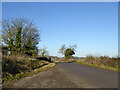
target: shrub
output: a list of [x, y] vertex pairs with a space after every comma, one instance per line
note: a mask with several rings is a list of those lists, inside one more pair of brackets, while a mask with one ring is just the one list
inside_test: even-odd
[[8, 72], [12, 74], [14, 74], [19, 73], [20, 67], [17, 63], [17, 60], [11, 59], [6, 57], [2, 57], [2, 71], [4, 72]]
[[3, 56], [2, 59], [2, 68], [3, 74], [2, 72], [3, 79], [2, 77], [3, 82], [5, 82], [9, 80], [18, 79], [22, 77], [23, 77], [27, 76], [25, 74], [26, 72], [30, 72], [37, 68], [41, 67], [49, 63], [48, 61], [38, 60], [39, 59], [34, 60], [30, 59], [32, 60], [29, 59], [25, 60], [18, 60], [15, 58], [10, 57], [12, 56]]
[[95, 64], [105, 66], [111, 67], [118, 68], [118, 63], [119, 59], [116, 57], [117, 58], [113, 57], [115, 58], [111, 58], [107, 56], [96, 57], [94, 56], [87, 56], [83, 62], [90, 63], [91, 64]]

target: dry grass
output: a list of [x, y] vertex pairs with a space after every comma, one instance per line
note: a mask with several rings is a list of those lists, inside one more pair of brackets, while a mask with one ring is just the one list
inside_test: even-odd
[[[2, 77], [3, 82], [6, 82], [10, 80], [19, 79], [23, 77], [29, 76], [29, 74], [32, 75], [34, 71], [38, 69], [39, 68], [40, 68], [49, 64], [49, 62], [44, 60], [41, 60], [29, 57], [21, 56], [13, 56], [15, 55], [11, 56], [7, 56], [3, 55], [2, 58], [2, 68], [3, 74], [2, 72], [3, 79]], [[47, 68], [52, 67], [52, 65], [51, 65]], [[44, 70], [46, 70], [45, 67]]]
[[24, 60], [33, 59], [33, 57], [20, 55], [2, 55], [2, 58], [8, 58], [12, 60], [16, 60], [20, 61]]
[[112, 58], [111, 58], [107, 56], [96, 57], [94, 56], [87, 56], [82, 62], [91, 64], [95, 64], [98, 65], [111, 67], [116, 68], [120, 68], [119, 63], [118, 65], [119, 60], [120, 59], [116, 57]]

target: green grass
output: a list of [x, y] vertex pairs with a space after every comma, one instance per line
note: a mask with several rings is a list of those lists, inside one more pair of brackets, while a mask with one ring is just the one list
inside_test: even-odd
[[119, 70], [120, 72], [120, 68], [116, 68], [104, 66], [99, 65], [95, 64], [91, 64], [78, 61], [74, 61], [73, 63], [83, 64], [86, 65], [96, 67], [100, 68], [105, 69], [116, 71], [118, 72]]

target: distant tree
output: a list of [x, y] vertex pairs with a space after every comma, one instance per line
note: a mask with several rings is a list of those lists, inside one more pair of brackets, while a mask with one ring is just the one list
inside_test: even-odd
[[40, 34], [38, 30], [33, 22], [25, 18], [24, 18], [18, 17], [20, 18], [10, 18], [3, 20], [2, 25], [2, 44], [4, 44], [8, 49], [9, 52], [10, 50], [10, 54], [22, 54], [35, 55], [35, 52], [37, 55], [37, 45], [39, 42], [40, 38]]
[[66, 46], [65, 45], [61, 45], [63, 46], [59, 49], [58, 53], [61, 53], [63, 56], [66, 49]]
[[40, 55], [43, 57], [48, 56], [48, 52], [46, 47], [45, 46], [41, 49], [40, 50]]
[[75, 50], [77, 47], [77, 45], [75, 44], [73, 45], [69, 45], [69, 48], [74, 51], [75, 51]]
[[70, 59], [73, 54], [74, 56], [75, 52], [70, 48], [68, 48], [66, 49], [64, 55], [65, 53], [65, 59]]
[[75, 50], [77, 46], [78, 45], [69, 45], [69, 47], [66, 47], [65, 45], [61, 45], [63, 46], [59, 49], [59, 54], [60, 52], [63, 56], [64, 54], [65, 59], [70, 59], [72, 55], [76, 54], [75, 53]]

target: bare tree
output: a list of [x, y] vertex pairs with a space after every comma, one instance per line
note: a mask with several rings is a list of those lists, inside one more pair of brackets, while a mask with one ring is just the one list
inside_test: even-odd
[[66, 49], [66, 46], [65, 45], [61, 45], [63, 46], [59, 49], [58, 53], [61, 53], [63, 56]]
[[45, 46], [41, 49], [40, 50], [40, 55], [43, 57], [48, 56], [47, 46], [46, 48]]
[[76, 44], [72, 45], [69, 45], [69, 48], [74, 51], [76, 50], [77, 46]]

